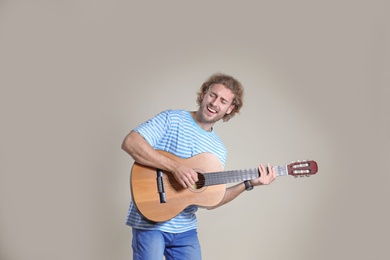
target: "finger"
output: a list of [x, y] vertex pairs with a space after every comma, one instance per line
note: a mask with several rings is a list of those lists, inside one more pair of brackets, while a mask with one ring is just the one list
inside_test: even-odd
[[194, 185], [195, 184], [197, 180], [196, 176], [195, 176], [192, 174], [190, 174], [187, 179], [190, 184], [190, 185]]
[[183, 180], [181, 180], [180, 183], [184, 188], [187, 188], [188, 187], [185, 181]]
[[273, 172], [272, 174], [273, 170], [269, 163], [267, 163], [267, 175], [272, 176]]
[[187, 187], [191, 187], [194, 183], [194, 179], [193, 181], [192, 176], [188, 176], [190, 177], [186, 178], [185, 182], [186, 182]]
[[198, 180], [198, 173], [195, 171], [193, 171], [192, 180], [193, 178], [194, 182], [197, 182]]
[[276, 177], [276, 174], [275, 169], [268, 164], [268, 168], [270, 169], [270, 172], [269, 177], [271, 183]]
[[190, 174], [192, 173], [188, 173], [183, 175], [182, 175], [179, 182], [180, 182], [183, 187], [186, 188], [191, 187], [195, 182], [192, 175]]
[[266, 175], [265, 174], [265, 170], [263, 165], [261, 163], [259, 166], [260, 176]]

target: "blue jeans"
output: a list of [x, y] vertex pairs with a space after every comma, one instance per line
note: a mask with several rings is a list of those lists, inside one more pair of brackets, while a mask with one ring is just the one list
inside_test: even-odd
[[186, 232], [175, 234], [154, 230], [143, 230], [132, 228], [133, 239], [132, 243], [133, 253], [133, 260], [156, 260], [161, 259], [164, 255], [166, 260], [202, 260], [200, 246], [197, 234], [197, 230], [191, 230]]

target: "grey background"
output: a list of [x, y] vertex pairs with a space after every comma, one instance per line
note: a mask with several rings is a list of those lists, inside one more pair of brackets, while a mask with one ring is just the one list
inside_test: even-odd
[[284, 164], [301, 159], [315, 159], [319, 165], [318, 175], [308, 178], [281, 177], [270, 186], [245, 193], [228, 205], [213, 211], [199, 210], [199, 234], [205, 259], [388, 259], [389, 223], [389, 88], [390, 50], [389, 5], [387, 1], [306, 1], [165, 1], [147, 2], [111, 0], [29, 1], [4, 1], [0, 2], [0, 110], [1, 116], [0, 161], [0, 259], [8, 260], [85, 259], [131, 259], [131, 229], [124, 225], [130, 196], [129, 174], [133, 160], [119, 148], [123, 139], [131, 129], [162, 110], [170, 108], [196, 109], [196, 93], [205, 79], [215, 72], [228, 73], [238, 78], [245, 87], [245, 101], [242, 113], [227, 123], [217, 123], [216, 128], [229, 150], [227, 169], [242, 169], [255, 167], [260, 163]]

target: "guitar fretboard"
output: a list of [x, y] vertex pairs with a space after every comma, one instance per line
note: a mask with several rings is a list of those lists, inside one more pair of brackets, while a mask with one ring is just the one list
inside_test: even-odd
[[[205, 179], [204, 186], [209, 186], [223, 184], [241, 182], [246, 180], [250, 180], [258, 178], [260, 174], [257, 167], [253, 169], [241, 170], [236, 170], [216, 172], [209, 173], [204, 175]], [[277, 177], [282, 176], [288, 175], [287, 165], [283, 165], [281, 166], [273, 166]]]

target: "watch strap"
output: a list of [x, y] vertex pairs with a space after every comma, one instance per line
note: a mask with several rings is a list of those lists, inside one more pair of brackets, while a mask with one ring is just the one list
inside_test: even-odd
[[251, 185], [250, 184], [248, 180], [246, 180], [245, 182], [244, 180], [245, 190], [248, 191], [249, 191], [253, 189], [254, 187]]

